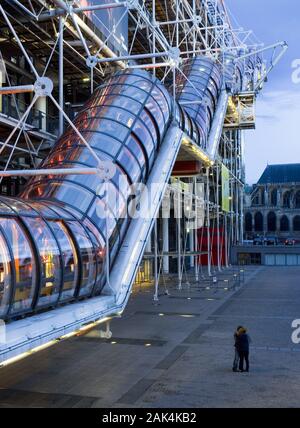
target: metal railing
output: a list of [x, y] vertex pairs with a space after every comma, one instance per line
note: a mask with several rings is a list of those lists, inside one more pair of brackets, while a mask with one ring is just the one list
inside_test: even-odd
[[[57, 135], [58, 131], [58, 116], [52, 116], [36, 108], [32, 108], [29, 113], [26, 123], [32, 126], [40, 131], [44, 131], [52, 134]], [[25, 112], [28, 107], [26, 103], [20, 100], [16, 100], [15, 96], [11, 95], [4, 95], [1, 97], [0, 108], [0, 113], [7, 116], [8, 118], [19, 119]]]

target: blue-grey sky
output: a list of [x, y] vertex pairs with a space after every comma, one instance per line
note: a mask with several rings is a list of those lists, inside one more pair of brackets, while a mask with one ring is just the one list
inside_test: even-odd
[[247, 182], [251, 183], [256, 182], [267, 164], [290, 163], [300, 163], [300, 83], [293, 83], [292, 76], [293, 71], [292, 62], [300, 58], [300, 0], [225, 0], [227, 7], [244, 29], [252, 29], [256, 36], [267, 45], [283, 40], [289, 44], [289, 50], [271, 74], [262, 94], [258, 97], [257, 108], [257, 129], [253, 131], [246, 131], [245, 137], [246, 145], [245, 149]]

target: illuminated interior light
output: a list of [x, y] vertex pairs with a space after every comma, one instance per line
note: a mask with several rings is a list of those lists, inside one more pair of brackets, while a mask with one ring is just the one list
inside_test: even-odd
[[188, 314], [184, 314], [180, 315], [181, 317], [186, 318], [194, 318], [195, 316], [196, 315]]
[[6, 360], [0, 363], [0, 368], [4, 367], [17, 362], [40, 351], [44, 350], [53, 346], [59, 343], [63, 340], [67, 340], [68, 339], [76, 336], [80, 332], [91, 329], [101, 324], [110, 320], [112, 319], [109, 317], [107, 317], [100, 320], [91, 323], [85, 326], [84, 326], [79, 329], [61, 336], [58, 338], [50, 341], [42, 345], [40, 345], [17, 356]]

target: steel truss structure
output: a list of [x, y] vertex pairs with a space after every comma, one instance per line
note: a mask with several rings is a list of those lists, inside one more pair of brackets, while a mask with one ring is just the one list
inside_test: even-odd
[[[39, 216], [49, 224], [51, 215], [64, 224], [60, 232], [69, 235], [69, 241], [76, 241], [76, 233], [67, 222], [79, 218], [71, 204], [59, 205], [55, 201], [46, 208], [46, 199], [42, 198], [39, 207], [30, 201], [35, 189], [37, 193], [45, 180], [58, 176], [62, 183], [72, 175], [72, 181], [95, 178], [99, 184], [108, 185], [111, 177], [111, 166], [99, 152], [82, 126], [82, 121], [89, 119], [78, 112], [86, 101], [84, 109], [90, 111], [119, 80], [131, 85], [130, 76], [138, 76], [140, 84], [147, 89], [163, 112], [165, 127], [159, 136], [160, 120], [146, 99], [142, 107], [149, 117], [144, 119], [154, 123], [152, 137], [156, 147], [161, 146], [154, 157], [149, 151], [144, 181], [159, 183], [155, 194], [150, 197], [151, 213], [147, 221], [141, 219], [126, 225], [123, 236], [119, 231], [119, 246], [115, 251], [111, 241], [109, 213], [111, 209], [108, 195], [103, 201], [106, 221], [101, 240], [102, 261], [95, 262], [105, 273], [101, 280], [102, 295], [93, 292], [94, 299], [80, 303], [80, 297], [92, 297], [77, 288], [77, 303], [69, 306], [84, 305], [83, 316], [70, 315], [67, 308], [53, 310], [57, 325], [49, 334], [49, 323], [42, 321], [46, 336], [36, 329], [37, 321], [41, 327], [38, 302], [43, 295], [49, 307], [60, 306], [47, 295], [36, 294], [26, 313], [33, 315], [31, 340], [14, 339], [17, 344], [5, 346], [1, 356], [2, 361], [41, 344], [69, 333], [89, 322], [100, 322], [124, 310], [138, 266], [142, 272], [150, 264], [155, 288], [154, 300], [159, 299], [159, 277], [177, 271], [176, 284], [180, 290], [192, 281], [201, 286], [202, 279], [213, 277], [230, 265], [230, 246], [243, 240], [243, 206], [244, 184], [243, 131], [255, 127], [255, 100], [272, 70], [287, 49], [285, 42], [266, 47], [256, 40], [252, 33], [239, 27], [221, 0], [132, 0], [123, 1], [6, 0], [0, 6], [0, 48], [2, 59], [0, 87], [1, 192], [9, 196], [15, 196], [15, 191], [5, 192], [12, 182], [23, 190], [23, 201], [0, 197], [1, 207], [0, 216], [17, 217], [28, 233], [32, 233], [27, 216]], [[48, 160], [67, 135], [73, 135], [92, 161], [89, 165], [65, 164], [63, 159], [53, 164]], [[12, 295], [7, 303], [9, 318], [16, 318], [19, 314]], [[128, 26], [128, 44], [124, 40], [121, 28], [125, 21]], [[39, 261], [38, 276], [51, 265], [50, 260], [44, 265]], [[114, 19], [110, 26], [100, 13], [104, 11]], [[127, 126], [133, 127], [137, 117], [126, 117]], [[32, 238], [35, 253], [40, 252], [38, 238]], [[122, 120], [119, 116], [114, 118], [117, 133]], [[205, 86], [200, 81], [201, 74], [209, 74]], [[85, 263], [81, 260], [78, 273], [82, 277]], [[65, 295], [62, 278], [58, 296]], [[191, 226], [191, 212], [197, 221], [197, 227]], [[132, 106], [140, 98], [132, 96]], [[13, 249], [9, 248], [10, 258], [14, 259]], [[5, 237], [5, 228], [0, 220], [1, 229]], [[70, 273], [76, 264], [75, 255]], [[61, 151], [62, 159], [68, 153]], [[194, 76], [199, 72], [199, 82]], [[144, 253], [144, 264], [140, 265]]]

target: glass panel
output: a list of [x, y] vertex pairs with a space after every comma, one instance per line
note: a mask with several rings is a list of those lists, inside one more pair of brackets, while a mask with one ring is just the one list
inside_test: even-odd
[[108, 104], [119, 106], [137, 115], [139, 112], [141, 108], [141, 103], [125, 96], [121, 95], [119, 97], [111, 96], [112, 97], [107, 97], [104, 102], [106, 106]]
[[169, 119], [170, 115], [169, 109], [169, 106], [164, 96], [158, 88], [159, 87], [154, 87], [151, 93], [151, 94], [156, 101], [164, 115], [165, 121], [166, 123]]
[[[88, 166], [93, 167], [97, 166], [97, 162], [96, 158], [92, 155], [91, 151], [85, 146], [84, 145], [80, 145], [72, 149], [69, 156], [69, 161], [74, 162], [79, 162]], [[105, 154], [97, 151], [97, 154], [99, 158], [104, 160], [109, 159], [108, 155]]]
[[123, 168], [125, 169], [131, 179], [133, 183], [138, 181], [140, 177], [141, 173], [140, 168], [136, 160], [129, 150], [124, 147], [123, 148], [119, 156], [118, 155], [118, 160]]
[[129, 112], [129, 111], [113, 106], [115, 107], [109, 106], [111, 107], [105, 107], [107, 110], [104, 112], [102, 107], [101, 112], [101, 116], [107, 118], [112, 119], [120, 123], [121, 123], [129, 128], [131, 127], [135, 120], [136, 116]]
[[138, 141], [134, 135], [130, 135], [129, 139], [127, 140], [126, 145], [128, 148], [135, 156], [139, 162], [140, 166], [142, 167], [144, 166], [146, 161], [143, 150], [142, 150], [141, 146]]
[[[5, 203], [1, 202], [0, 203], [0, 212], [3, 214], [12, 214], [14, 213], [9, 206], [8, 207]], [[9, 199], [6, 198], [6, 203]]]
[[38, 202], [30, 202], [30, 205], [42, 215], [43, 217], [51, 219], [59, 219], [60, 217], [56, 212], [51, 209], [50, 209], [48, 205], [44, 205]]
[[60, 206], [59, 206], [55, 204], [51, 203], [51, 208], [56, 211], [59, 214], [60, 218], [60, 219], [69, 220], [74, 220], [74, 218], [79, 219], [82, 217], [82, 213], [81, 213], [75, 209], [77, 208], [70, 207], [70, 206], [63, 203], [60, 203]]
[[23, 191], [22, 196], [23, 198], [28, 199], [41, 197], [41, 195], [44, 190], [47, 186], [47, 184], [43, 184], [39, 185], [37, 184], [33, 184], [31, 185]]
[[128, 132], [128, 128], [117, 122], [116, 120], [103, 118], [102, 116], [96, 117], [95, 118], [87, 116], [83, 119], [80, 114], [80, 116], [78, 119], [77, 127], [80, 132], [84, 130], [89, 131], [97, 131], [101, 132], [106, 133], [112, 136], [117, 135], [121, 141], [125, 139]]
[[[40, 197], [58, 199], [56, 200], [61, 201], [76, 207], [79, 211], [80, 210], [84, 213], [91, 203], [93, 199], [94, 195], [90, 192], [82, 187], [65, 181], [63, 182], [57, 182], [51, 181], [48, 186]], [[37, 193], [39, 193], [39, 189], [37, 187]]]
[[139, 116], [140, 121], [141, 121], [144, 123], [147, 130], [150, 134], [152, 137], [153, 143], [160, 139], [158, 131], [155, 125], [154, 120], [150, 112], [143, 110]]
[[74, 243], [67, 230], [63, 223], [59, 221], [55, 222], [53, 221], [49, 223], [59, 243], [62, 255], [63, 264], [64, 270], [63, 283], [63, 287], [62, 292], [60, 297], [60, 301], [62, 301], [70, 299], [74, 296], [78, 279], [79, 272], [78, 269], [78, 259], [77, 254]]
[[145, 92], [134, 86], [123, 86], [122, 88], [121, 86], [120, 94], [131, 97], [136, 100], [139, 101], [142, 105], [145, 102], [148, 96], [149, 95]]
[[22, 202], [21, 201], [14, 198], [7, 198], [3, 197], [2, 199], [9, 204], [9, 205], [16, 213], [21, 214], [33, 216], [38, 216], [38, 212], [37, 214], [29, 205]]
[[[144, 125], [140, 120], [138, 120], [135, 125], [133, 129], [133, 131], [137, 136], [142, 143], [149, 157], [152, 153], [154, 149], [154, 142], [152, 137], [147, 129]], [[157, 142], [157, 139], [154, 141]]]
[[103, 234], [104, 238], [106, 235], [106, 228], [108, 225], [108, 236], [112, 236], [111, 235], [116, 227], [116, 220], [112, 213], [110, 212], [106, 222], [106, 212], [104, 202], [99, 198], [97, 198], [90, 209], [88, 213], [88, 216]]
[[39, 296], [37, 307], [48, 306], [57, 302], [59, 295], [61, 283], [61, 272], [60, 253], [56, 242], [49, 228], [42, 219], [24, 218], [24, 221], [30, 230], [35, 241], [40, 257], [41, 272]]
[[12, 286], [11, 269], [10, 265], [11, 261], [9, 253], [6, 242], [1, 232], [0, 237], [0, 318], [4, 318], [7, 313], [9, 305], [10, 296], [12, 291]]
[[126, 201], [129, 196], [130, 192], [130, 184], [128, 180], [127, 176], [124, 171], [122, 171], [120, 167], [118, 165], [114, 165], [116, 166], [115, 174], [113, 178], [112, 176], [112, 180], [118, 190]]
[[35, 291], [36, 281], [36, 266], [33, 249], [28, 239], [20, 225], [15, 219], [9, 218], [8, 219], [0, 218], [0, 224], [5, 232], [14, 257], [15, 279], [15, 287], [13, 301], [13, 305], [11, 310], [11, 314], [28, 311], [32, 306]]
[[[91, 147], [96, 148], [100, 151], [103, 151], [111, 155], [111, 156], [115, 157], [122, 145], [121, 142], [117, 141], [115, 138], [105, 134], [103, 134], [99, 132], [93, 132], [92, 138], [88, 141], [91, 146]], [[82, 134], [85, 136], [85, 133]], [[118, 137], [117, 134], [116, 137]]]
[[79, 223], [75, 222], [67, 222], [73, 234], [79, 248], [80, 253], [81, 269], [81, 280], [79, 294], [80, 297], [86, 296], [90, 295], [94, 287], [96, 279], [96, 259], [95, 250], [91, 241], [83, 228]]
[[151, 113], [155, 119], [157, 123], [160, 134], [162, 136], [164, 130], [165, 124], [165, 120], [161, 110], [158, 105], [151, 96], [149, 98], [147, 102], [146, 107]]
[[93, 243], [96, 250], [97, 266], [97, 276], [95, 289], [94, 294], [99, 294], [103, 287], [105, 283], [105, 272], [103, 271], [104, 267], [105, 251], [105, 244], [103, 238], [100, 234], [98, 229], [91, 223], [91, 221], [86, 218], [84, 221], [84, 225], [88, 231], [90, 237]]
[[125, 206], [126, 203], [124, 198], [118, 190], [113, 182], [108, 182], [106, 186], [106, 184], [102, 184], [97, 187], [97, 194], [101, 200], [104, 200], [108, 205], [109, 211], [110, 209], [110, 214], [112, 214], [114, 218], [118, 218], [124, 210]]
[[49, 155], [45, 160], [43, 163], [43, 166], [47, 166], [46, 165], [49, 167], [63, 163], [68, 157], [68, 155], [70, 151], [70, 147], [66, 147], [68, 148], [62, 148], [62, 150], [57, 150], [49, 154]]

